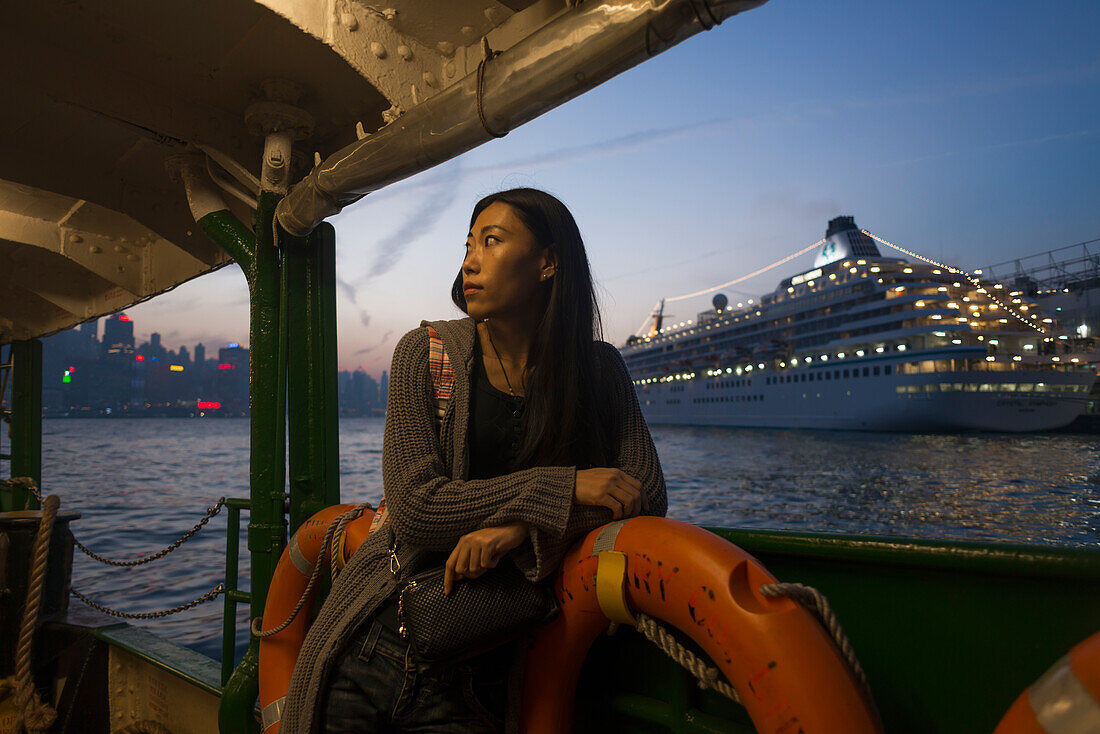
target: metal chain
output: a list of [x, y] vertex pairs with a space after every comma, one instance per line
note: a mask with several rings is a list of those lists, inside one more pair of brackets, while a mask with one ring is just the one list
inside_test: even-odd
[[129, 619], [152, 619], [164, 617], [184, 611], [214, 599], [224, 592], [224, 584], [219, 583], [212, 589], [196, 599], [171, 609], [153, 612], [141, 613], [135, 613], [121, 612], [101, 605], [89, 599], [74, 588], [70, 588], [70, 593], [89, 606], [109, 615]]
[[[154, 554], [150, 556], [131, 560], [118, 560], [106, 558], [95, 553], [74, 537], [74, 543], [80, 550], [93, 559], [107, 565], [119, 567], [134, 567], [155, 561], [167, 555], [192, 537], [199, 531], [217, 514], [226, 503], [226, 497], [219, 498], [213, 507], [208, 507], [206, 514], [194, 527], [168, 546]], [[26, 483], [40, 503], [42, 502], [41, 495], [36, 485], [32, 481]]]

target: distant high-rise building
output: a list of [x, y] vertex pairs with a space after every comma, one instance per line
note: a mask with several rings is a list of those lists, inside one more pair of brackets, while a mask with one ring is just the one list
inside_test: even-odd
[[144, 399], [144, 376], [134, 372], [135, 356], [133, 331], [135, 326], [129, 316], [120, 312], [105, 319], [102, 346], [103, 353], [102, 364], [101, 387], [98, 391], [98, 407], [107, 407], [115, 409], [135, 403], [140, 404]]
[[[220, 359], [207, 362], [205, 346], [200, 343], [194, 347], [194, 364], [188, 347], [182, 346], [176, 351], [167, 349], [159, 333], [151, 333], [149, 341], [135, 349], [133, 337], [134, 323], [124, 313], [106, 319], [103, 343], [96, 339], [98, 322], [92, 321], [43, 339], [43, 406], [47, 412], [77, 411], [89, 409], [118, 411], [148, 408], [156, 410], [193, 403], [198, 400], [222, 401], [230, 411], [243, 412], [248, 408], [248, 369], [249, 351], [233, 344], [220, 352]], [[227, 368], [218, 370], [219, 363]]]
[[80, 337], [80, 353], [74, 356], [87, 359], [96, 359], [100, 355], [98, 333], [99, 319], [94, 319], [78, 326]]
[[360, 368], [353, 373], [340, 373], [348, 376], [344, 382], [345, 387], [341, 395], [341, 407], [349, 413], [368, 415], [380, 408], [378, 383]]
[[105, 320], [102, 344], [104, 355], [121, 353], [132, 354], [134, 350], [134, 326], [132, 320], [125, 314], [121, 313], [112, 315]]
[[219, 401], [228, 409], [241, 412], [247, 408], [249, 397], [249, 350], [241, 347], [236, 343], [231, 343], [226, 347], [219, 350], [215, 388]]
[[380, 407], [385, 410], [388, 400], [388, 373], [383, 370], [381, 377], [381, 382], [379, 388], [379, 397]]

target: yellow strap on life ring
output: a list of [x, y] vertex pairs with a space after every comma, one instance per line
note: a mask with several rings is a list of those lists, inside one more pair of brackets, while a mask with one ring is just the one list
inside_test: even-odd
[[600, 550], [598, 557], [598, 564], [596, 576], [596, 584], [597, 600], [602, 611], [611, 621], [635, 626], [636, 622], [626, 602], [625, 594], [626, 572], [626, 554], [620, 551], [610, 550]]

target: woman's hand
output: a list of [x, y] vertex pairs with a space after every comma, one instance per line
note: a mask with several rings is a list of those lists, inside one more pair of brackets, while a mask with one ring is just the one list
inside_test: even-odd
[[576, 471], [575, 499], [577, 504], [608, 507], [611, 511], [615, 520], [640, 515], [642, 508], [641, 482], [633, 477], [616, 468], [593, 468]]
[[455, 581], [465, 578], [476, 578], [485, 573], [488, 569], [496, 567], [500, 559], [507, 553], [522, 543], [528, 536], [529, 531], [525, 523], [517, 522], [502, 526], [485, 528], [467, 534], [461, 537], [445, 564], [444, 593], [449, 595]]

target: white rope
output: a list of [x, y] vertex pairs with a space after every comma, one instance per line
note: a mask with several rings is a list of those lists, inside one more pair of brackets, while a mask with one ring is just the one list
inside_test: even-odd
[[[812, 612], [829, 633], [861, 685], [868, 704], [873, 708], [875, 704], [865, 673], [835, 613], [822, 593], [815, 588], [796, 583], [777, 583], [762, 586], [760, 590], [763, 595], [769, 597], [787, 596], [803, 607]], [[737, 692], [729, 682], [723, 678], [720, 670], [712, 666], [683, 645], [653, 618], [639, 612], [634, 612], [637, 630], [696, 678], [700, 689], [712, 689], [738, 703], [742, 702]], [[614, 622], [610, 631], [615, 629]]]
[[761, 586], [760, 591], [762, 595], [769, 597], [787, 596], [814, 614], [829, 633], [851, 669], [861, 684], [866, 699], [871, 708], [875, 707], [874, 699], [865, 673], [849, 640], [843, 630], [835, 613], [822, 593], [816, 588], [797, 583], [775, 583]]
[[741, 700], [736, 690], [721, 677], [721, 672], [716, 668], [708, 666], [705, 661], [684, 646], [671, 634], [658, 624], [656, 620], [644, 614], [635, 612], [636, 628], [670, 657], [688, 671], [697, 679], [700, 689], [713, 689], [735, 702], [741, 704]]
[[19, 717], [15, 722], [14, 731], [26, 730], [29, 734], [46, 733], [57, 718], [57, 711], [39, 699], [32, 677], [32, 658], [34, 630], [37, 625], [41, 602], [42, 590], [47, 570], [48, 551], [54, 523], [60, 502], [56, 495], [49, 495], [42, 504], [42, 512], [35, 538], [30, 569], [30, 581], [24, 605], [22, 621], [16, 654], [16, 671], [14, 675], [0, 682], [0, 689], [9, 688], [14, 691]]
[[[345, 525], [352, 520], [359, 517], [366, 508], [371, 506], [367, 503], [363, 503], [339, 515], [328, 526], [322, 541], [320, 557], [314, 562], [312, 573], [296, 605], [287, 618], [275, 628], [267, 630], [262, 630], [263, 617], [257, 617], [252, 620], [250, 628], [253, 635], [261, 639], [274, 635], [282, 631], [291, 624], [301, 610], [311, 593], [319, 578], [326, 552], [331, 548], [335, 537], [338, 532], [342, 532]], [[334, 570], [335, 566], [330, 558], [330, 565]], [[335, 579], [336, 575], [334, 571], [331, 578]]]

